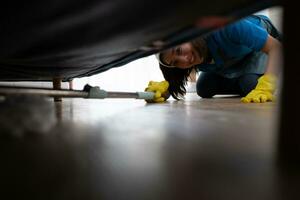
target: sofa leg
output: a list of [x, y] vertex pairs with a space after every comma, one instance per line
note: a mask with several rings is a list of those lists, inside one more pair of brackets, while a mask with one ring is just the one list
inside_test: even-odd
[[[60, 90], [61, 88], [61, 83], [62, 79], [60, 78], [53, 78], [53, 82], [52, 80], [53, 85], [53, 89], [56, 90]], [[54, 101], [57, 102], [61, 102], [62, 100], [62, 98], [60, 97], [54, 97]]]
[[69, 83], [69, 90], [73, 90], [73, 80], [71, 80], [67, 83]]

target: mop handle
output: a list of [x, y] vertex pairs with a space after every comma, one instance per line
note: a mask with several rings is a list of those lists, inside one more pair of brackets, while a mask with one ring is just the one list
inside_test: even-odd
[[90, 98], [94, 99], [115, 98], [130, 98], [141, 99], [150, 100], [154, 98], [154, 93], [152, 92], [108, 92], [99, 88], [98, 86], [89, 88], [89, 91], [77, 90], [68, 90], [66, 89], [56, 90], [44, 88], [40, 88], [20, 87], [0, 86], [0, 95], [2, 96], [13, 95], [38, 95], [52, 97], [74, 98]]

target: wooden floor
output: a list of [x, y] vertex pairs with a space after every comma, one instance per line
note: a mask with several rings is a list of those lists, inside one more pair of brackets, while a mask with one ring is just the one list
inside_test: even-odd
[[94, 100], [78, 99], [64, 99], [62, 103], [47, 102], [31, 104], [27, 110], [22, 110], [23, 117], [11, 117], [9, 112], [16, 112], [17, 106], [10, 107], [2, 103], [2, 117], [8, 121], [0, 124], [5, 130], [2, 134], [0, 148], [1, 163], [0, 170], [0, 196], [8, 195], [13, 199], [73, 199], [137, 200], [184, 199], [241, 199], [245, 200], [294, 199], [294, 192], [298, 189], [299, 171], [293, 173], [280, 169], [276, 162], [276, 139], [278, 128], [278, 110], [276, 103], [254, 104], [241, 104], [238, 97], [219, 97], [211, 99], [201, 99], [193, 94], [189, 94], [185, 101], [171, 101], [161, 104], [147, 104], [141, 100], [117, 99]]

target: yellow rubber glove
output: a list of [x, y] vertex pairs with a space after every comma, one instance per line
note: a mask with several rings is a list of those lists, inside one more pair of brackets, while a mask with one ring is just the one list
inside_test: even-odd
[[274, 75], [270, 74], [268, 74], [261, 76], [258, 80], [258, 82], [255, 89], [252, 90], [247, 96], [242, 98], [241, 101], [244, 103], [252, 103], [250, 102], [259, 103], [263, 103], [269, 101], [273, 101], [275, 100], [273, 94], [276, 88], [276, 78]]
[[149, 81], [148, 86], [145, 90], [145, 91], [150, 92], [154, 92], [155, 94], [155, 96], [153, 100], [145, 100], [149, 103], [157, 103], [166, 101], [166, 100], [168, 97], [168, 89], [169, 85], [168, 81], [154, 82], [156, 81]]

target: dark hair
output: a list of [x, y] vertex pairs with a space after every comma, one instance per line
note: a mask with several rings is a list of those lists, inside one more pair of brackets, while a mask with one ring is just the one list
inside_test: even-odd
[[191, 72], [194, 70], [198, 71], [196, 67], [192, 67], [187, 69], [175, 68], [169, 68], [164, 66], [160, 64], [160, 68], [166, 81], [170, 82], [169, 83], [169, 92], [172, 97], [178, 100], [183, 97], [186, 93], [186, 91], [185, 87], [187, 83], [188, 77], [189, 77]]
[[[197, 72], [199, 71], [197, 67], [196, 66], [190, 67], [192, 68], [183, 69], [175, 67], [170, 68], [160, 64], [160, 68], [166, 81], [170, 82], [169, 83], [169, 92], [172, 97], [178, 100], [183, 97], [186, 93], [186, 91], [185, 87], [187, 84], [188, 77], [189, 77], [191, 72], [194, 70]], [[195, 49], [196, 49], [200, 56], [204, 58], [204, 63], [210, 62], [211, 60], [211, 56], [209, 52], [206, 44], [205, 37], [199, 37], [191, 42]]]

